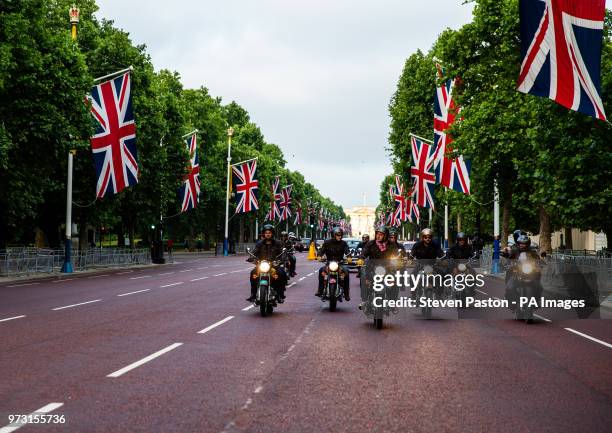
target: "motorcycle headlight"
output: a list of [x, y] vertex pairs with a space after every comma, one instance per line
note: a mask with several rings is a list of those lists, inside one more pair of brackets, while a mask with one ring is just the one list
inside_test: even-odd
[[332, 272], [336, 272], [337, 271], [339, 267], [338, 262], [334, 261], [331, 261], [329, 264], [329, 268]]
[[266, 261], [264, 261], [260, 263], [259, 267], [259, 271], [265, 273], [269, 272], [270, 270], [270, 263]]
[[529, 274], [533, 272], [533, 265], [530, 263], [523, 263], [521, 266], [521, 271], [525, 274]]
[[429, 274], [433, 273], [433, 267], [430, 265], [425, 265], [423, 269], [424, 273]]
[[458, 266], [458, 270], [462, 272], [466, 271], [467, 268], [465, 264], [464, 263], [460, 263]]
[[377, 266], [374, 271], [376, 275], [385, 275], [386, 273], [386, 269], [382, 266]]

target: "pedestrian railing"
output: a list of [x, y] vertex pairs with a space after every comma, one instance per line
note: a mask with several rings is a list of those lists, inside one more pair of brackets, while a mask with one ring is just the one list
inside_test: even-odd
[[[12, 248], [0, 251], [0, 276], [14, 276], [41, 273], [49, 273], [60, 270], [64, 262], [65, 253], [63, 249], [25, 248]], [[115, 267], [138, 264], [150, 264], [150, 253], [148, 249], [112, 248], [93, 248], [84, 250], [73, 250], [72, 255], [73, 270], [82, 270], [109, 267]]]

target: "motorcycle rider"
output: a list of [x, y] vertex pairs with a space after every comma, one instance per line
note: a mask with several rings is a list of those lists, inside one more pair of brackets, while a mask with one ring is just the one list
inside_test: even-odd
[[[254, 258], [250, 257], [247, 261], [264, 260], [268, 261], [272, 264], [273, 259], [277, 258], [282, 252], [283, 247], [282, 243], [274, 238], [274, 226], [270, 224], [265, 224], [262, 230], [264, 236], [263, 240], [258, 241], [253, 251]], [[280, 268], [275, 268], [278, 278], [273, 278], [271, 284], [277, 293], [279, 303], [283, 303], [285, 298], [284, 292], [287, 281], [287, 277], [284, 271]], [[257, 278], [258, 270], [256, 266], [250, 273], [251, 296], [245, 300], [253, 303], [256, 299], [256, 295], [258, 282]]]
[[[376, 260], [385, 260], [397, 256], [398, 250], [396, 245], [388, 243], [389, 230], [386, 226], [382, 224], [375, 229], [375, 234], [374, 239], [367, 242], [361, 253], [360, 259], [361, 265], [365, 259], [369, 259], [367, 267], [362, 267], [362, 272], [364, 272], [367, 279], [372, 275]], [[361, 294], [362, 302], [358, 308], [362, 309], [365, 301], [368, 297], [368, 285], [364, 284], [362, 279], [361, 290]]]
[[359, 249], [359, 248], [363, 249], [370, 239], [369, 238], [369, 233], [368, 235], [367, 233], [362, 235], [362, 241], [357, 245], [357, 249]]
[[[516, 263], [522, 253], [526, 254], [528, 260], [531, 260], [536, 263], [540, 263], [540, 257], [535, 250], [531, 249], [531, 241], [528, 235], [524, 234], [521, 234], [517, 237], [515, 246], [510, 250], [506, 250], [501, 254]], [[514, 278], [516, 270], [515, 266], [510, 266], [506, 273], [506, 285], [505, 298], [510, 301], [510, 307], [513, 311], [516, 307], [516, 304], [512, 304], [512, 301], [517, 301], [518, 297], [515, 280]], [[539, 298], [543, 290], [539, 279], [537, 277], [534, 288], [534, 297]]]
[[443, 257], [444, 253], [438, 244], [433, 239], [433, 233], [431, 229], [425, 227], [420, 233], [420, 240], [415, 243], [411, 250], [411, 256], [419, 260], [427, 259], [432, 260]]
[[[341, 264], [345, 256], [349, 251], [349, 245], [342, 239], [343, 231], [340, 227], [335, 227], [332, 232], [332, 238], [325, 241], [319, 250], [318, 254], [321, 258], [324, 254], [328, 261], [336, 261]], [[350, 301], [350, 286], [349, 271], [346, 266], [341, 265], [340, 268], [344, 275], [343, 284], [344, 298], [346, 301]], [[319, 269], [319, 278], [318, 289], [315, 295], [319, 297], [322, 296], [324, 280], [323, 273], [326, 269], [326, 265]]]
[[393, 228], [389, 230], [389, 235], [388, 244], [393, 246], [397, 249], [399, 253], [403, 255], [405, 253], [405, 249], [403, 245], [398, 242], [398, 235], [397, 230]]
[[454, 259], [465, 260], [471, 258], [474, 254], [472, 246], [468, 244], [466, 234], [462, 232], [458, 232], [456, 236], [456, 241], [454, 245], [448, 250], [448, 254], [449, 258]]
[[288, 233], [285, 231], [281, 231], [281, 242], [283, 247], [286, 248], [287, 257], [289, 261], [289, 277], [296, 277], [296, 258], [294, 254], [294, 243], [289, 237]]

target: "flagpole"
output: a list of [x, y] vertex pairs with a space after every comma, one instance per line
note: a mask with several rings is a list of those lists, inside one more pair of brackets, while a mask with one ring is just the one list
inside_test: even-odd
[[231, 126], [227, 131], [228, 139], [227, 167], [226, 199], [225, 229], [224, 233], [224, 237], [223, 252], [224, 256], [228, 256], [229, 252], [229, 241], [228, 237], [229, 227], [229, 206], [230, 184], [231, 162], [231, 141], [234, 130]]
[[434, 144], [432, 140], [429, 140], [421, 137], [415, 134], [411, 133], [409, 133], [409, 135], [418, 139], [422, 141], [426, 142], [430, 144]]
[[492, 269], [492, 273], [497, 273], [499, 264], [500, 252], [500, 226], [499, 203], [499, 192], [497, 182], [497, 180], [494, 180], [494, 237], [493, 252]]
[[448, 248], [449, 235], [448, 218], [448, 206], [449, 205], [445, 204], [445, 213], [444, 232], [444, 244], [445, 248]]

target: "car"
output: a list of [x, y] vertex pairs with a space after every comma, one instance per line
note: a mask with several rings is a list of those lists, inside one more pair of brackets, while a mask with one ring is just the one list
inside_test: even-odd
[[348, 245], [351, 252], [351, 256], [347, 260], [346, 265], [349, 270], [349, 272], [353, 271], [357, 271], [359, 267], [356, 262], [361, 252], [356, 249], [358, 245], [362, 240], [358, 238], [342, 238]]
[[301, 238], [298, 238], [294, 239], [294, 249], [299, 252], [303, 252], [306, 248], [304, 243]]
[[404, 241], [403, 244], [404, 248], [406, 252], [410, 252], [415, 244], [416, 244], [416, 241]]

